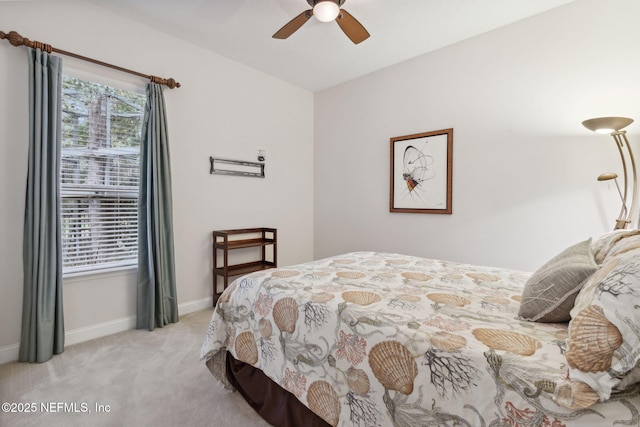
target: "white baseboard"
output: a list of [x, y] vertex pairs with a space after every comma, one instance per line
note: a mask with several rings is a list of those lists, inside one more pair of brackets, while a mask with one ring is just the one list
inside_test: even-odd
[[[123, 318], [118, 319], [68, 331], [65, 334], [65, 346], [72, 345], [132, 329], [136, 327], [136, 316], [128, 316]], [[202, 299], [183, 303], [178, 306], [179, 315], [183, 315], [213, 307], [213, 298], [210, 297]], [[0, 365], [3, 364], [17, 361], [19, 356], [19, 344], [8, 345], [0, 348]]]
[[136, 316], [128, 316], [127, 317], [72, 330], [65, 332], [65, 346], [69, 346], [90, 340], [110, 335], [132, 329], [135, 329], [136, 325]]
[[178, 309], [180, 315], [187, 314], [198, 311], [210, 308], [211, 310], [213, 307], [213, 297], [210, 297], [199, 300], [192, 301], [179, 304]]
[[11, 345], [0, 347], [0, 365], [11, 362], [17, 361], [19, 356], [19, 343]]

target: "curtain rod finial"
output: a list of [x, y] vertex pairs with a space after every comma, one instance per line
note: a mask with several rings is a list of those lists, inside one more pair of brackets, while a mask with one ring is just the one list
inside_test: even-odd
[[181, 84], [174, 79], [173, 78], [169, 78], [168, 80], [167, 78], [166, 84], [169, 88], [173, 89], [174, 88], [180, 88], [181, 86]]
[[174, 79], [172, 78], [166, 79], [151, 75], [149, 77], [151, 81], [151, 82], [163, 85], [165, 85], [171, 89], [176, 88], [180, 88], [181, 84]]
[[23, 37], [18, 33], [15, 31], [11, 31], [8, 33], [0, 32], [0, 38], [3, 39], [7, 39], [12, 45], [17, 47], [25, 45], [29, 42], [29, 39]]
[[22, 36], [15, 31], [10, 31], [9, 33], [5, 33], [2, 31], [0, 31], [0, 39], [7, 39], [10, 44], [16, 47], [25, 46], [45, 51], [50, 54], [53, 50], [52, 46], [47, 44], [35, 41], [32, 41], [27, 38]]

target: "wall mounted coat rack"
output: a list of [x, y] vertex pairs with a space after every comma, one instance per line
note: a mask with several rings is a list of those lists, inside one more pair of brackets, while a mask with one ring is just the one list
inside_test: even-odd
[[253, 177], [265, 178], [264, 163], [235, 160], [225, 159], [210, 157], [210, 161], [211, 165], [210, 170], [210, 174], [216, 174]]

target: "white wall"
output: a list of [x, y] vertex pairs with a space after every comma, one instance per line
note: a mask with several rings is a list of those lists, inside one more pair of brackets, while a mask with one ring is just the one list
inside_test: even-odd
[[[478, 264], [500, 266], [530, 271], [572, 243], [612, 230], [620, 205], [615, 186], [595, 181], [599, 173], [622, 170], [613, 139], [587, 131], [580, 123], [585, 119], [616, 114], [640, 119], [640, 25], [640, 2], [633, 0], [582, 0], [315, 94], [315, 234], [314, 253], [316, 258], [354, 250], [390, 251]], [[389, 138], [394, 137], [453, 127], [453, 215], [389, 213]], [[640, 153], [638, 121], [627, 129], [636, 153]]]
[[[313, 220], [313, 94], [123, 17], [90, 3], [74, 1], [38, 2], [0, 2], [0, 29], [6, 32], [13, 30], [30, 39], [49, 43], [55, 47], [88, 56], [145, 73], [174, 78], [183, 85], [180, 89], [164, 90], [168, 113], [173, 184], [177, 286], [181, 312], [211, 304], [211, 231], [215, 229], [269, 226], [278, 228], [280, 265], [312, 260]], [[16, 357], [20, 334], [22, 303], [22, 236], [28, 138], [27, 93], [27, 51], [2, 41], [0, 49], [0, 363]], [[64, 310], [68, 344], [99, 334], [131, 327], [135, 309], [135, 270], [64, 280]], [[214, 156], [255, 161], [258, 149], [267, 149], [266, 179], [230, 177], [209, 174], [209, 157]], [[147, 81], [64, 57], [65, 69], [108, 83], [143, 89]]]

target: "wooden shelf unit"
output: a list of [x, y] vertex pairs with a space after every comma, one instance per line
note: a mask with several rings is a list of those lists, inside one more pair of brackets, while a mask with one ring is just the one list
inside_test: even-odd
[[[238, 276], [248, 274], [253, 272], [277, 267], [277, 229], [264, 227], [254, 228], [219, 230], [213, 231], [213, 296], [215, 305], [219, 296], [228, 286], [230, 277]], [[229, 258], [232, 251], [238, 249], [254, 248], [255, 247], [261, 247], [261, 258], [254, 261], [236, 264], [230, 264]], [[218, 292], [218, 276], [223, 277], [223, 287], [222, 291]], [[222, 265], [218, 265], [218, 251], [222, 251]], [[267, 247], [272, 246], [271, 258], [269, 261]]]

